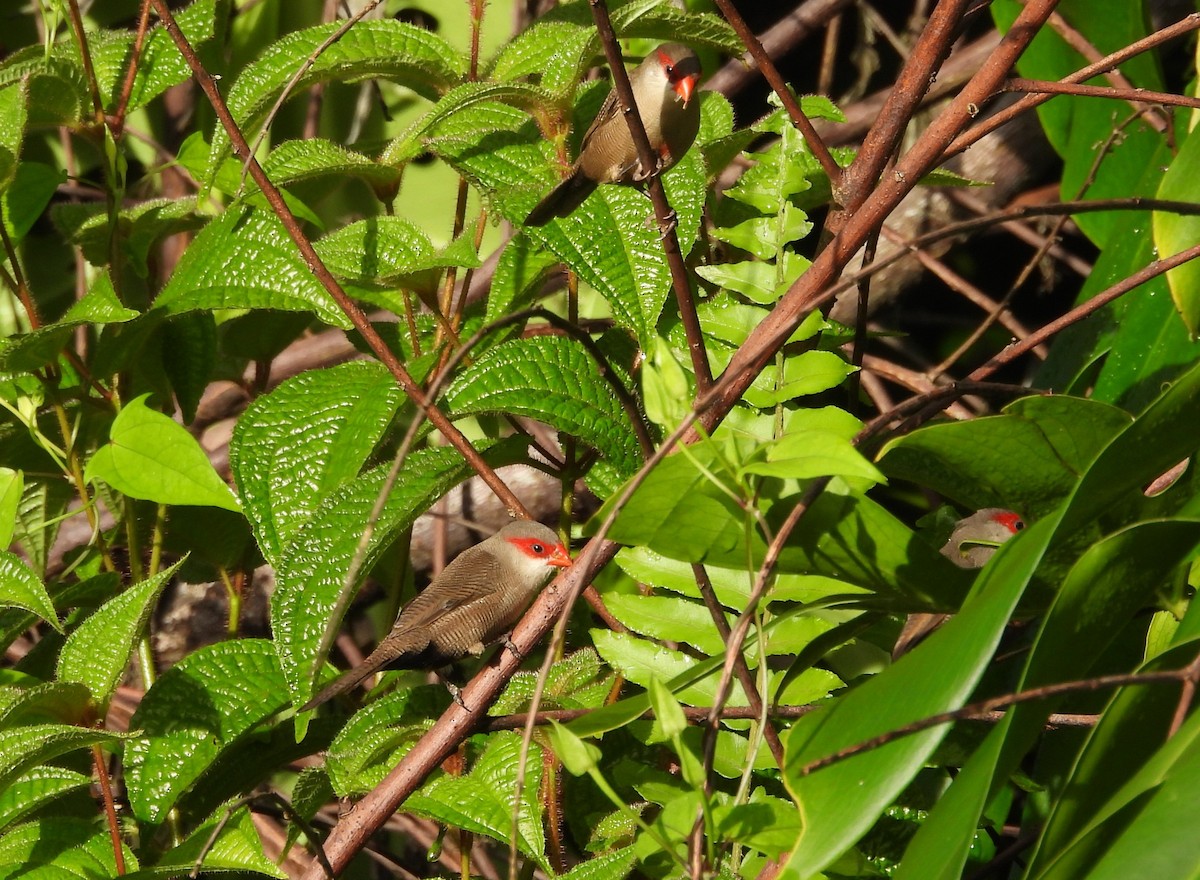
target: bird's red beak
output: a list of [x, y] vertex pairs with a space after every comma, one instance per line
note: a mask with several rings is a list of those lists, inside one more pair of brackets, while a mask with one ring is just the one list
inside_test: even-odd
[[683, 78], [674, 84], [674, 89], [678, 95], [682, 98], [685, 107], [691, 99], [694, 90], [699, 80], [699, 75], [691, 75]]
[[564, 545], [559, 544], [552, 550], [551, 554], [546, 560], [546, 564], [557, 567], [568, 567], [574, 563], [569, 554], [569, 552]]

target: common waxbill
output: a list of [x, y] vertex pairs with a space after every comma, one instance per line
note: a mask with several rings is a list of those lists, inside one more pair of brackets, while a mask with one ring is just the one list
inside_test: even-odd
[[468, 654], [479, 655], [487, 645], [507, 634], [557, 567], [570, 566], [572, 559], [553, 531], [538, 522], [514, 521], [483, 542], [462, 552], [402, 611], [391, 631], [362, 663], [339, 676], [300, 709], [306, 711], [359, 684], [367, 676], [385, 667], [439, 669]]
[[[688, 150], [697, 135], [700, 121], [699, 103], [692, 98], [701, 73], [699, 59], [689, 47], [677, 43], [660, 45], [628, 74], [635, 101], [651, 147], [659, 156], [659, 171], [669, 168]], [[641, 168], [638, 153], [614, 90], [609, 95], [583, 138], [580, 153], [568, 176], [531, 211], [524, 223], [529, 226], [542, 226], [555, 217], [564, 217], [574, 211], [600, 183], [634, 183], [646, 178], [650, 172]]]
[[[985, 508], [957, 522], [949, 538], [939, 551], [961, 569], [981, 569], [995, 553], [999, 546], [1024, 528], [1025, 524], [1017, 513], [1003, 508]], [[945, 614], [916, 613], [909, 615], [893, 649], [893, 659], [912, 649], [950, 616]]]
[[948, 540], [940, 549], [940, 553], [962, 568], [974, 569], [981, 568], [996, 551], [999, 546], [1024, 528], [1024, 523], [1018, 514], [1002, 508], [985, 508], [957, 522]]

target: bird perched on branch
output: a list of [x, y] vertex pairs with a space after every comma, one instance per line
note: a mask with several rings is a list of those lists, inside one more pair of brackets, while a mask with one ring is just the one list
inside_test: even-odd
[[[486, 646], [506, 636], [555, 569], [573, 563], [566, 548], [551, 529], [537, 522], [519, 521], [505, 526], [495, 535], [458, 555], [401, 613], [391, 631], [362, 663], [342, 674], [304, 705], [300, 711], [307, 711], [354, 687], [369, 675], [384, 668], [438, 669], [469, 654], [478, 656]], [[457, 700], [456, 688], [450, 688]]]
[[676, 43], [668, 43], [660, 46], [644, 59], [629, 75], [637, 109], [643, 122], [650, 145], [659, 158], [658, 169], [642, 169], [637, 149], [621, 110], [616, 91], [611, 92], [583, 137], [580, 153], [568, 176], [531, 211], [524, 222], [529, 226], [542, 226], [555, 217], [565, 217], [575, 210], [600, 183], [636, 183], [675, 164], [696, 139], [700, 121], [699, 102], [692, 99], [701, 73], [699, 59], [689, 47]]

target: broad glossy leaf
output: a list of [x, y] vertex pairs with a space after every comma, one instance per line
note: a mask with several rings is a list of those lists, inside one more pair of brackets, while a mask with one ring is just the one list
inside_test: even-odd
[[532, 338], [511, 340], [493, 347], [458, 374], [444, 396], [445, 407], [455, 417], [485, 413], [506, 413], [538, 419], [596, 448], [623, 474], [632, 474], [642, 459], [626, 413], [611, 385], [603, 378], [598, 363], [579, 342], [564, 336], [540, 336]]
[[133, 812], [140, 821], [157, 825], [200, 776], [227, 750], [287, 703], [286, 687], [273, 646], [266, 640], [244, 639], [210, 645], [190, 653], [161, 676], [143, 698], [130, 724], [142, 734], [128, 742], [125, 753], [126, 783]]
[[1038, 523], [1002, 547], [984, 570], [961, 612], [900, 660], [840, 698], [828, 708], [800, 719], [785, 735], [786, 761], [784, 779], [801, 812], [802, 834], [788, 864], [790, 869], [805, 877], [822, 870], [857, 840], [916, 775], [947, 732], [946, 725], [904, 737], [806, 775], [801, 773], [803, 765], [928, 716], [959, 707], [966, 701], [986, 669], [1010, 617], [1040, 561], [1053, 531], [1047, 523]]
[[[463, 55], [434, 33], [394, 19], [362, 20], [319, 54], [290, 92], [293, 97], [315, 84], [328, 81], [353, 82], [375, 78], [387, 79], [407, 87], [426, 99], [434, 99], [464, 77], [466, 70]], [[255, 132], [293, 75], [342, 24], [330, 23], [290, 33], [271, 43], [269, 51], [239, 73], [227, 97], [228, 108], [244, 133]], [[209, 181], [229, 152], [229, 140], [222, 127], [215, 130], [209, 163]]]
[[264, 208], [229, 209], [205, 227], [192, 242], [156, 301], [156, 305], [172, 314], [196, 310], [225, 309], [272, 309], [288, 311], [310, 311], [327, 324], [348, 329], [350, 323], [304, 263], [292, 241], [275, 215]]
[[109, 443], [98, 450], [89, 461], [85, 475], [88, 481], [99, 479], [125, 495], [162, 504], [214, 506], [237, 512], [241, 509], [231, 490], [219, 476], [198, 442], [186, 429], [169, 417], [146, 406], [146, 394], [124, 405], [111, 426]]
[[1035, 515], [1055, 505], [1072, 489], [1081, 474], [1110, 439], [1130, 421], [1128, 414], [1102, 403], [1063, 396], [1025, 399], [1008, 407], [1003, 415], [926, 426], [886, 444], [876, 461], [882, 471], [890, 477], [910, 480], [947, 496], [969, 510], [1000, 506]]
[[185, 560], [176, 564], [133, 586], [108, 601], [69, 635], [59, 654], [57, 672], [59, 680], [84, 683], [89, 689], [97, 707], [106, 707], [124, 673], [138, 641], [145, 634], [145, 628], [159, 595]]
[[62, 631], [57, 615], [44, 585], [34, 572], [29, 569], [23, 560], [7, 550], [0, 550], [0, 605], [25, 609], [32, 612], [48, 622], [56, 629]]
[[[1130, 795], [1137, 797], [1140, 790], [1125, 784], [1140, 774], [1144, 764], [1155, 762], [1158, 746], [1165, 741], [1179, 701], [1178, 691], [1169, 685], [1124, 688], [1116, 692], [1088, 737], [1068, 781], [1054, 803], [1035, 850], [1028, 862], [1028, 877], [1040, 877], [1048, 871], [1062, 873], [1066, 868], [1081, 873], [1106, 849], [1117, 826], [1115, 819]], [[1182, 668], [1195, 657], [1194, 642], [1157, 657], [1138, 672]], [[1119, 790], [1123, 797], [1112, 800]]]
[[405, 396], [385, 368], [374, 362], [352, 362], [323, 370], [307, 372], [284, 382], [268, 394], [257, 398], [240, 417], [230, 445], [230, 466], [241, 498], [264, 556], [278, 566], [283, 548], [299, 529], [310, 520], [326, 498], [357, 475], [389, 425]]

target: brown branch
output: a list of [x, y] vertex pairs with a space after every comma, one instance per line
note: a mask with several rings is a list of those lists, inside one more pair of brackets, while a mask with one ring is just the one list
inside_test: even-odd
[[[799, 43], [813, 35], [844, 10], [853, 5], [853, 0], [804, 0], [790, 12], [770, 27], [759, 40], [766, 54], [772, 58], [782, 57]], [[708, 88], [729, 96], [735, 95], [748, 85], [755, 73], [749, 66], [749, 58], [743, 57], [728, 62], [709, 79]]]
[[[1060, 83], [1078, 83], [1115, 68], [1126, 60], [1194, 30], [1200, 29], [1200, 13], [1193, 13], [1178, 22], [1127, 46], [1063, 78]], [[1049, 100], [1050, 95], [1030, 95], [991, 116], [957, 137], [947, 146], [943, 159], [947, 159], [965, 150], [982, 138], [1014, 117], [1034, 108]]]
[[686, 337], [698, 394], [703, 394], [712, 386], [713, 377], [692, 294], [688, 271], [681, 252], [676, 229], [677, 225], [675, 214], [668, 201], [658, 174], [653, 171], [659, 164], [638, 111], [630, 82], [604, 0], [589, 0], [593, 17], [612, 75], [614, 88], [638, 153], [641, 168], [648, 171], [647, 190], [653, 204], [672, 281], [672, 286]]
[[115, 140], [119, 141], [122, 137], [131, 94], [149, 26], [150, 10], [150, 0], [142, 0], [137, 29], [131, 55], [114, 115], [110, 122], [110, 129]]
[[876, 181], [895, 152], [914, 113], [934, 79], [936, 71], [949, 51], [962, 19], [970, 5], [970, 0], [947, 0], [938, 4], [898, 76], [892, 90], [867, 134], [856, 158], [843, 173], [841, 190], [833, 193], [841, 210], [832, 214], [827, 224], [827, 232], [836, 235], [842, 231], [849, 216], [863, 205]]
[[123, 843], [108, 770], [105, 762], [102, 747], [96, 743], [92, 748], [93, 762], [101, 792], [101, 796], [113, 851], [115, 867], [118, 875], [122, 876], [126, 874], [126, 865], [124, 855]]
[[858, 754], [879, 748], [901, 738], [941, 725], [982, 715], [1007, 707], [1080, 691], [1094, 691], [1108, 688], [1157, 683], [1171, 683], [1185, 680], [1193, 671], [1191, 666], [1183, 670], [1110, 675], [1043, 686], [1028, 691], [995, 697], [969, 704], [957, 709], [922, 718], [912, 723], [860, 742], [819, 759], [808, 762], [795, 771], [801, 776], [805, 776]]
[[974, 381], [985, 379], [996, 371], [1068, 327], [1078, 322], [1126, 293], [1174, 268], [1200, 256], [1200, 245], [1196, 245], [1171, 257], [1153, 261], [1144, 268], [1094, 296], [1086, 302], [1057, 319], [1048, 323], [1025, 339], [1011, 344], [994, 357], [971, 373], [967, 378]]
[[[1068, 45], [1082, 56], [1089, 64], [1102, 60], [1103, 53], [1092, 44], [1085, 35], [1069, 23], [1057, 10], [1049, 18], [1047, 23]], [[1106, 72], [1105, 77], [1114, 88], [1119, 89], [1134, 88], [1132, 83], [1118, 68]], [[1165, 133], [1168, 127], [1167, 121], [1159, 113], [1148, 119], [1158, 132]]]
[[[897, 163], [895, 171], [882, 180], [857, 210], [849, 213], [842, 229], [736, 351], [712, 392], [697, 403], [705, 408], [700, 426], [711, 432], [813, 308], [837, 295], [830, 289], [849, 260], [861, 248], [871, 230], [877, 227], [924, 175], [941, 161], [946, 145], [971, 120], [973, 111], [1001, 82], [1053, 7], [1053, 0], [1030, 0], [987, 63], [930, 125], [907, 154]], [[692, 432], [684, 442], [691, 442], [699, 434]], [[882, 145], [890, 152], [889, 142]], [[847, 189], [855, 185], [847, 181]]]
[[1010, 78], [1001, 89], [1007, 92], [1021, 92], [1051, 95], [1070, 95], [1118, 99], [1124, 99], [1135, 105], [1148, 103], [1200, 108], [1200, 99], [1187, 96], [1138, 88], [1122, 88], [1065, 83], [1021, 78]]

